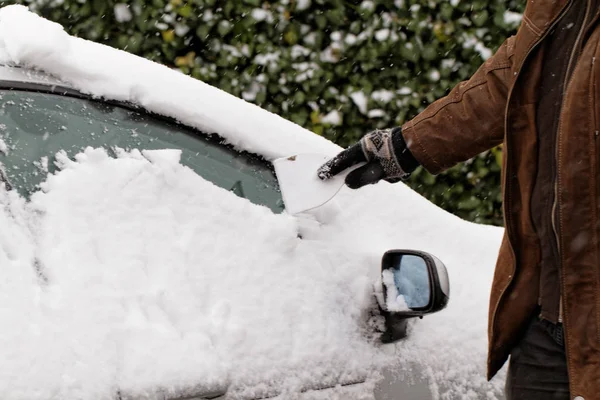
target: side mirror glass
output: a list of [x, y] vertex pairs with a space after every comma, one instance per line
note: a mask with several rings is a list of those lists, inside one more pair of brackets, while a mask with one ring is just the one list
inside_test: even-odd
[[430, 274], [424, 258], [411, 254], [399, 254], [394, 260], [392, 268], [382, 270], [382, 281], [386, 289], [386, 307], [388, 311], [396, 312], [423, 309], [427, 307], [431, 300], [431, 293]]
[[428, 253], [409, 250], [394, 250], [386, 252], [382, 261], [382, 279], [384, 299], [383, 309], [388, 312], [403, 315], [407, 317], [421, 316], [439, 311], [447, 306], [449, 298], [449, 281], [446, 268], [441, 261]]

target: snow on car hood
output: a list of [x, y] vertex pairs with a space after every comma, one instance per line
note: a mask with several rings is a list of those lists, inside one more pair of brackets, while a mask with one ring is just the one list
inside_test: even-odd
[[[286, 215], [275, 215], [203, 180], [177, 162], [177, 154], [170, 152], [122, 153], [115, 160], [100, 150], [89, 149], [72, 162], [61, 156], [63, 170], [51, 176], [29, 203], [12, 193], [2, 193], [0, 220], [0, 241], [0, 261], [6, 278], [0, 281], [3, 304], [10, 305], [0, 309], [0, 325], [14, 327], [0, 332], [0, 346], [10, 351], [0, 362], [0, 391], [2, 398], [103, 397], [119, 388], [140, 393], [151, 387], [181, 387], [201, 381], [206, 384], [228, 382], [250, 389], [266, 382], [295, 389], [310, 381], [327, 381], [334, 374], [357, 376], [394, 358], [408, 375], [415, 364], [431, 380], [434, 393], [452, 398], [495, 398], [501, 394], [502, 379], [485, 382], [487, 310], [489, 291], [502, 230], [464, 222], [428, 202], [403, 184], [380, 183], [357, 191], [342, 189], [335, 201], [316, 211], [320, 224]], [[286, 120], [178, 72], [124, 52], [67, 35], [60, 26], [29, 13], [23, 6], [0, 8], [0, 61], [47, 71], [86, 94], [131, 102], [208, 132], [217, 132], [236, 147], [271, 158], [306, 152], [335, 154], [340, 147]], [[447, 264], [452, 285], [449, 308], [415, 323], [408, 339], [392, 347], [379, 348], [364, 338], [365, 313], [370, 305], [371, 284], [377, 279], [382, 252], [398, 247], [429, 251]], [[302, 229], [303, 240], [297, 239], [297, 230]]]

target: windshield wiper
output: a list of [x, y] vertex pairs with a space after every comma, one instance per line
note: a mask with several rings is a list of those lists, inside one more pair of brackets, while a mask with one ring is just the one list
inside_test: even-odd
[[[163, 391], [154, 394], [151, 398], [165, 400], [215, 400], [224, 397], [227, 393], [227, 388], [218, 388], [220, 389], [206, 390], [187, 390], [183, 391], [183, 394], [178, 395], [166, 393]], [[128, 395], [124, 393], [118, 392], [116, 398], [118, 400], [141, 400], [147, 397], [139, 397]]]
[[0, 169], [0, 182], [4, 182], [7, 190], [9, 190], [9, 191], [13, 189], [13, 187], [8, 178], [3, 168], [1, 166]]
[[246, 198], [242, 185], [242, 181], [241, 180], [237, 180], [239, 181], [236, 181], [230, 190], [232, 192], [238, 196], [242, 198]]
[[166, 400], [215, 400], [223, 397], [227, 394], [227, 389], [223, 390], [219, 390], [208, 392], [203, 393], [198, 395], [199, 394], [191, 395], [186, 395], [183, 397], [169, 398]]
[[[320, 391], [334, 389], [338, 387], [350, 387], [356, 385], [361, 385], [367, 382], [365, 379], [357, 379], [348, 381], [338, 384], [326, 384], [316, 385], [304, 388], [300, 390], [301, 393], [305, 393], [311, 391]], [[248, 397], [247, 400], [266, 400], [280, 397], [284, 393], [273, 391], [269, 392], [259, 397]], [[200, 397], [200, 399], [215, 400], [224, 400], [225, 392], [223, 394], [217, 397]], [[168, 400], [189, 400], [193, 399], [195, 400], [198, 398], [191, 397], [193, 398], [171, 399]]]

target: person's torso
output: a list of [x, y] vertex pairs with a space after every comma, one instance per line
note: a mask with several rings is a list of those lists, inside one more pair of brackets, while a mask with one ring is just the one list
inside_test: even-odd
[[[501, 366], [529, 315], [538, 306], [541, 286], [542, 260], [552, 253], [544, 253], [540, 243], [544, 237], [554, 238], [555, 254], [551, 255], [560, 274], [548, 288], [556, 288], [557, 280], [563, 296], [564, 319], [572, 394], [592, 399], [600, 389], [600, 327], [600, 181], [598, 173], [600, 166], [600, 32], [598, 28], [598, 5], [596, 0], [529, 0], [511, 57], [513, 79], [510, 83], [506, 119], [504, 178], [504, 202], [507, 237], [501, 249], [492, 292], [490, 319], [490, 369], [491, 375]], [[587, 22], [576, 29], [575, 43], [580, 45], [574, 55], [566, 37], [556, 42], [562, 33], [568, 36], [573, 34], [555, 30], [572, 7], [581, 7], [590, 6]], [[582, 16], [573, 14], [575, 20]], [[545, 230], [540, 237], [540, 227]]]
[[597, 10], [596, 0], [581, 1], [572, 4], [556, 22], [556, 26], [551, 29], [542, 43], [543, 61], [536, 105], [537, 151], [538, 155], [537, 172], [532, 192], [531, 209], [533, 225], [539, 240], [541, 252], [539, 298], [541, 309], [541, 317], [553, 323], [561, 322], [560, 301], [560, 268], [558, 243], [557, 239], [558, 233], [556, 213], [557, 207], [555, 192], [556, 188], [556, 141], [564, 92], [579, 58], [581, 49], [585, 45], [584, 30], [592, 22]]

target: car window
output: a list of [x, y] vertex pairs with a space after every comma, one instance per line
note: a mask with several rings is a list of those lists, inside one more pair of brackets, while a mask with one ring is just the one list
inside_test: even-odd
[[11, 186], [25, 196], [31, 194], [46, 177], [46, 171], [55, 172], [53, 157], [59, 150], [65, 150], [71, 157], [87, 147], [103, 147], [112, 155], [115, 148], [147, 150], [162, 149], [178, 149], [182, 151], [181, 163], [189, 167], [205, 179], [256, 204], [267, 206], [275, 212], [283, 211], [283, 204], [276, 177], [268, 164], [257, 157], [236, 151], [208, 136], [182, 126], [145, 113], [102, 102], [53, 94], [12, 90], [0, 90], [0, 137], [8, 148], [7, 152], [0, 152], [0, 162], [3, 166], [5, 175]]

